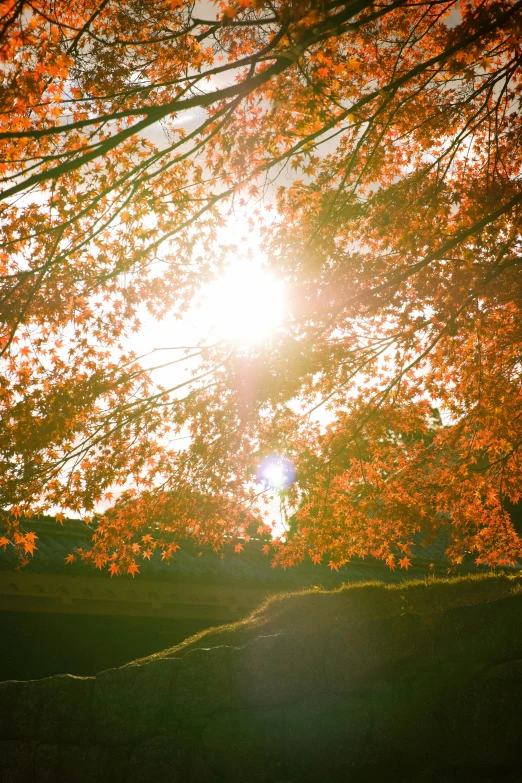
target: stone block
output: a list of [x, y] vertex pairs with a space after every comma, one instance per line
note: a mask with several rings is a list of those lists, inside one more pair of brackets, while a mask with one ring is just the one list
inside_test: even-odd
[[292, 771], [300, 781], [339, 780], [349, 775], [366, 757], [372, 720], [371, 694], [351, 694], [344, 697], [324, 697], [299, 704], [286, 709], [286, 733], [285, 740], [288, 769]]
[[0, 735], [2, 739], [36, 739], [43, 741], [75, 742], [81, 740], [89, 730], [90, 716], [90, 701], [94, 680], [90, 678], [83, 678], [64, 675], [39, 680], [19, 682], [9, 681], [0, 683]]
[[134, 749], [129, 760], [128, 775], [126, 783], [186, 783], [189, 779], [190, 758], [193, 753], [191, 744], [186, 734], [180, 733], [172, 735], [164, 734], [148, 738], [137, 745]]
[[73, 783], [121, 783], [125, 780], [127, 761], [126, 755], [121, 748], [111, 749], [94, 746], [79, 746], [60, 744], [43, 744], [37, 746], [35, 756], [35, 771], [31, 783]]
[[[68, 678], [67, 677], [55, 677], [41, 680], [19, 681], [8, 681], [0, 683], [0, 735], [2, 739], [31, 739], [39, 737], [42, 718], [42, 714], [46, 708], [47, 699], [51, 699], [56, 707], [61, 700], [63, 707], [68, 698], [62, 696], [67, 687], [63, 682]], [[70, 708], [74, 709], [72, 703]]]
[[[18, 738], [18, 728], [16, 725], [16, 714], [23, 687], [23, 683], [15, 681], [5, 681], [0, 683], [0, 737], [3, 739], [14, 739]], [[32, 731], [25, 731], [22, 736], [31, 736]]]
[[32, 783], [34, 779], [34, 745], [30, 742], [26, 742], [17, 740], [0, 741], [0, 783]]
[[346, 692], [363, 688], [385, 678], [392, 676], [406, 676], [410, 677], [434, 664], [435, 659], [427, 630], [423, 625], [419, 617], [411, 614], [397, 616], [373, 621], [347, 623], [331, 631], [327, 636], [325, 660], [326, 683], [329, 690], [334, 693]]
[[87, 739], [91, 731], [91, 700], [94, 687], [94, 678], [86, 678], [65, 675], [48, 678], [38, 682], [40, 705], [40, 716], [38, 726], [38, 739], [43, 742], [80, 743]]
[[233, 672], [241, 700], [248, 706], [269, 706], [286, 705], [318, 695], [325, 690], [324, 669], [324, 637], [318, 634], [298, 635], [281, 633], [276, 635], [258, 638], [244, 647], [235, 651]]
[[194, 756], [190, 762], [187, 783], [217, 783], [217, 778], [208, 765], [203, 759], [198, 756]]
[[440, 764], [443, 745], [443, 727], [447, 712], [447, 702], [457, 683], [461, 681], [462, 674], [428, 673], [411, 681], [383, 682], [373, 689], [373, 709], [374, 713], [371, 748], [371, 761], [385, 766], [396, 763], [401, 759], [406, 759], [419, 771], [427, 765]]
[[95, 737], [100, 744], [125, 744], [134, 742], [155, 733], [162, 716], [167, 698], [180, 665], [180, 660], [166, 658], [146, 663], [126, 666], [118, 669], [108, 670], [97, 675], [95, 683], [92, 714]]
[[469, 666], [474, 663], [484, 665], [522, 658], [522, 595], [516, 595], [508, 598], [472, 606], [459, 607], [446, 611], [433, 628], [432, 639], [434, 648], [441, 661], [451, 661]]
[[270, 709], [266, 710], [237, 710], [216, 713], [209, 720], [202, 733], [201, 740], [201, 754], [220, 781], [228, 783], [271, 783], [288, 778], [285, 767], [284, 716], [281, 709]]
[[443, 756], [449, 765], [497, 770], [516, 766], [522, 775], [522, 659], [489, 668], [456, 687], [446, 704], [446, 717], [443, 725], [445, 738]]
[[229, 705], [233, 698], [233, 694], [230, 673], [230, 659], [231, 651], [227, 646], [208, 649], [195, 648], [176, 661], [179, 667], [177, 676], [171, 685], [160, 722], [160, 731], [167, 732], [176, 728], [181, 720], [184, 726], [201, 726], [209, 715], [219, 708]]

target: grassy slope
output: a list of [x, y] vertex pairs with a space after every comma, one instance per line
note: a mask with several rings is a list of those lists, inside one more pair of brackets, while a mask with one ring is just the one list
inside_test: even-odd
[[506, 575], [485, 574], [459, 578], [417, 580], [390, 585], [377, 582], [344, 585], [335, 590], [311, 589], [298, 592], [281, 594], [270, 598], [250, 615], [236, 623], [208, 629], [171, 648], [144, 659], [139, 662], [181, 655], [193, 648], [209, 648], [222, 645], [242, 646], [257, 637], [284, 632], [291, 633], [304, 633], [317, 632], [350, 620], [357, 621], [388, 617], [408, 612], [423, 616], [435, 614], [454, 607], [477, 604], [508, 597], [522, 592], [522, 575]]

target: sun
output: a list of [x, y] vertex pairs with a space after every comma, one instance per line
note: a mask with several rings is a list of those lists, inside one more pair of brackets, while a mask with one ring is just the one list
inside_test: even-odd
[[284, 288], [282, 282], [274, 278], [267, 269], [248, 259], [238, 259], [227, 266], [222, 275], [204, 288], [200, 296], [200, 302], [195, 314], [199, 328], [212, 339], [228, 341], [240, 344], [254, 344], [266, 340], [281, 324], [284, 313]]

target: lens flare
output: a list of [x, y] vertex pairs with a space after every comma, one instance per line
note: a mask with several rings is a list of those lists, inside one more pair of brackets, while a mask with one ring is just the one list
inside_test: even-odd
[[277, 455], [271, 455], [263, 460], [260, 464], [257, 473], [257, 477], [258, 483], [265, 485], [265, 487], [277, 490], [282, 490], [290, 486], [293, 482], [295, 478], [295, 469], [293, 463], [287, 458]]

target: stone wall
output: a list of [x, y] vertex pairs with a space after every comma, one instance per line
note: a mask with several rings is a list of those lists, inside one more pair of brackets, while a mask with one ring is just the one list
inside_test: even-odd
[[319, 633], [279, 633], [257, 637], [245, 644], [187, 648], [166, 656], [103, 672], [94, 678], [59, 676], [37, 681], [0, 683], [0, 783], [50, 782], [79, 783], [290, 783], [378, 781], [522, 781], [522, 595], [420, 616], [409, 612], [375, 620], [340, 622]]

